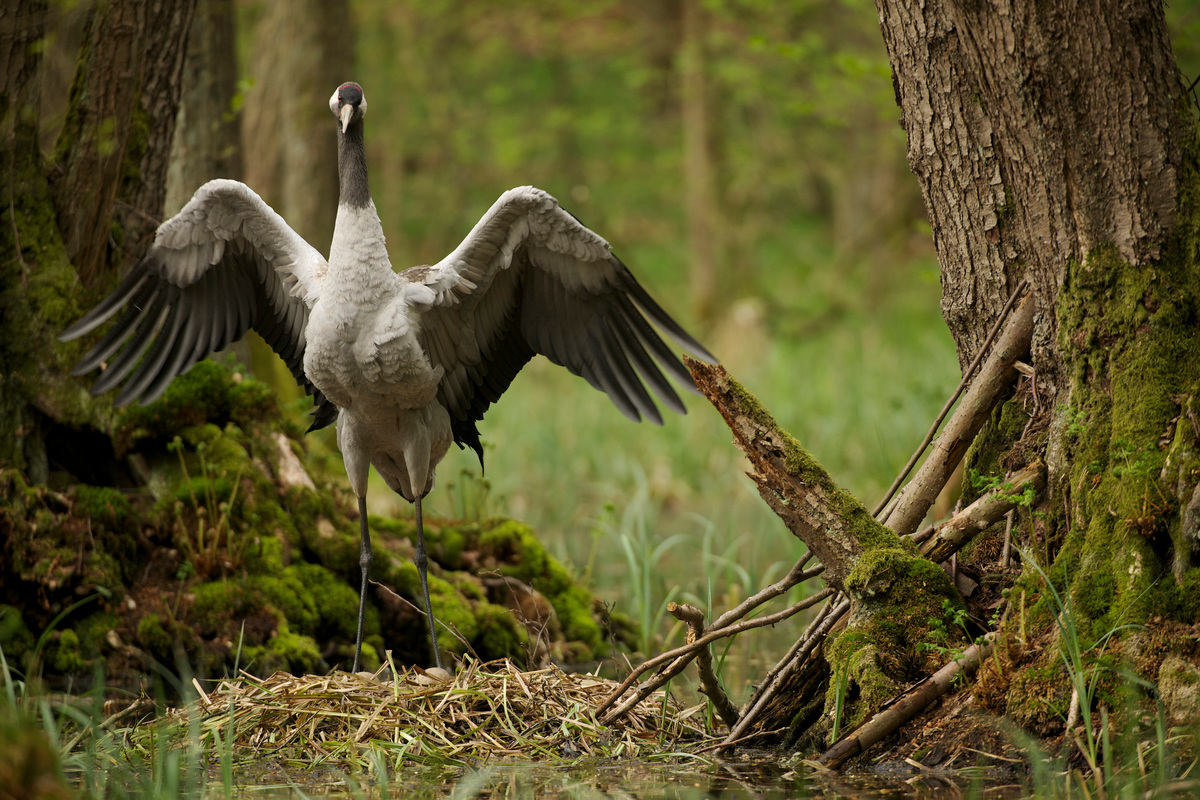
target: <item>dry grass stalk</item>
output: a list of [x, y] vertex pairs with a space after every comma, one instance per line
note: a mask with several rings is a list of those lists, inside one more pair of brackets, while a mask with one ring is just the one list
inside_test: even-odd
[[[451, 681], [435, 682], [417, 670], [402, 672], [396, 681], [383, 681], [363, 674], [337, 673], [327, 676], [295, 676], [279, 672], [263, 681], [245, 674], [240, 679], [223, 681], [215, 690], [198, 695], [202, 729], [242, 748], [276, 751], [294, 749], [325, 755], [351, 750], [370, 743], [403, 749], [406, 756], [423, 760], [557, 759], [580, 756], [654, 756], [714, 741], [705, 731], [700, 706], [684, 709], [662, 692], [611, 727], [598, 722], [595, 709], [617, 684], [596, 676], [565, 673], [554, 667], [523, 673], [507, 660], [482, 664], [470, 661]], [[174, 716], [185, 719], [189, 709], [179, 709]]]

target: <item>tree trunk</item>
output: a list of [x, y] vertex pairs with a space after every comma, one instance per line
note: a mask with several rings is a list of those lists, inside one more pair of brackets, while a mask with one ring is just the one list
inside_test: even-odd
[[[1032, 362], [1036, 371], [978, 438], [969, 464], [981, 472], [1013, 470], [1041, 456], [1049, 467], [1048, 496], [1014, 531], [1024, 566], [1016, 588], [1029, 605], [1008, 610], [999, 657], [983, 667], [976, 691], [985, 704], [1041, 735], [1061, 733], [1071, 693], [1059, 661], [1055, 623], [1072, 626], [1087, 648], [1120, 625], [1139, 624], [1112, 641], [1107, 650], [1158, 685], [1170, 716], [1172, 692], [1200, 663], [1185, 631], [1200, 617], [1200, 496], [1196, 491], [1200, 434], [1193, 409], [1200, 384], [1200, 271], [1196, 263], [1197, 140], [1192, 110], [1170, 48], [1161, 3], [1003, 1], [994, 3], [876, 1], [908, 141], [908, 159], [923, 188], [941, 268], [944, 314], [964, 365], [974, 355], [1015, 284], [1027, 278], [1037, 301]], [[1102, 681], [1098, 702], [1118, 713], [1122, 703], [1111, 681]], [[1045, 570], [1068, 606], [1061, 615], [1038, 570]]]
[[[329, 254], [339, 193], [335, 152], [336, 123], [323, 105], [310, 102], [315, 97], [329, 97], [341, 82], [353, 80], [354, 30], [351, 11], [345, 0], [322, 2], [318, 0], [276, 0], [268, 3], [254, 30], [255, 49], [249, 65], [250, 88], [241, 119], [241, 139], [244, 151], [244, 181], [289, 222], [290, 226], [321, 253]], [[255, 333], [245, 339], [253, 372], [274, 387], [282, 398], [295, 399], [302, 393], [285, 365]], [[372, 96], [369, 84], [364, 88], [369, 100]]]
[[270, 2], [254, 33], [257, 45], [248, 70], [254, 85], [248, 94], [242, 130], [245, 153], [245, 180], [304, 238], [322, 253], [329, 253], [338, 196], [336, 161], [328, 155], [334, 147], [336, 126], [327, 110], [310, 102], [312, 97], [328, 97], [341, 82], [353, 80], [353, 16], [345, 0], [290, 2]]
[[181, 99], [168, 173], [165, 213], [168, 217], [178, 212], [200, 185], [215, 178], [242, 179], [242, 156], [237, 96], [237, 68], [233, 0], [198, 0], [194, 20], [190, 30]]
[[39, 145], [40, 46], [47, 35], [47, 5], [26, 1], [5, 6], [0, 42], [5, 79], [2, 156], [4, 210], [0, 232], [3, 298], [0, 302], [0, 463], [21, 469], [35, 482], [45, 482], [56, 459], [73, 457], [69, 439], [55, 431], [84, 425], [101, 426], [104, 404], [94, 404], [68, 375], [68, 348], [58, 347], [54, 337], [79, 315], [69, 298], [77, 278], [71, 259], [78, 259], [78, 276], [87, 284], [102, 284], [129, 248], [143, 248], [161, 213], [166, 162], [174, 119], [185, 38], [192, 4], [116, 1], [91, 8], [71, 94], [71, 103], [50, 170], [46, 171]]
[[110, 264], [110, 240], [124, 253], [142, 253], [161, 219], [167, 163], [176, 120], [186, 42], [195, 1], [160, 3], [143, 0], [117, 0], [98, 4], [90, 11], [84, 43], [71, 91], [70, 109], [56, 148], [52, 185], [59, 221], [67, 251], [85, 285], [92, 286]]

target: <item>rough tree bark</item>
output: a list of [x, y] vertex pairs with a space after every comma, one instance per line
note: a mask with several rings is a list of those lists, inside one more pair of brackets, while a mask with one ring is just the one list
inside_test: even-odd
[[71, 91], [70, 110], [56, 146], [55, 169], [51, 175], [55, 203], [68, 254], [85, 285], [91, 286], [111, 263], [110, 243], [126, 253], [142, 253], [160, 220], [165, 192], [165, 176], [178, 106], [186, 41], [195, 2], [145, 2], [141, 0], [116, 0], [94, 6], [89, 15], [84, 45]]
[[[1014, 591], [1029, 595], [1029, 647], [1000, 645], [1001, 659], [985, 665], [975, 691], [983, 704], [1041, 735], [1060, 734], [1070, 700], [1066, 677], [1056, 666], [1054, 614], [1032, 562], [1037, 561], [1070, 603], [1075, 626], [1088, 646], [1119, 624], [1137, 623], [1108, 648], [1111, 655], [1157, 683], [1172, 721], [1182, 720], [1176, 700], [1181, 682], [1200, 677], [1200, 655], [1185, 630], [1200, 617], [1200, 549], [1196, 523], [1199, 427], [1192, 421], [1200, 377], [1200, 332], [1197, 327], [1200, 274], [1196, 260], [1198, 156], [1195, 115], [1173, 57], [1160, 3], [1003, 0], [993, 3], [876, 1], [913, 168], [921, 183], [941, 267], [944, 314], [965, 365], [1017, 281], [1029, 280], [1037, 300], [1033, 353], [1034, 378], [1023, 380], [1015, 396], [977, 440], [971, 463], [977, 470], [1015, 469], [1041, 456], [1048, 466], [1048, 496], [1013, 532], [1026, 563]], [[1100, 703], [1118, 713], [1123, 706], [1111, 677], [1101, 681]], [[1019, 616], [1012, 612], [1000, 634], [1003, 641]]]

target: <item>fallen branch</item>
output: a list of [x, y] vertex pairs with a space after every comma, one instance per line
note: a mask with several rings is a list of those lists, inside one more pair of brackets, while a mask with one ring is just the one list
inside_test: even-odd
[[[706, 645], [701, 647], [696, 656], [697, 667], [701, 683], [699, 691], [709, 697], [715, 710], [728, 727], [736, 725], [739, 716], [736, 708], [727, 696], [713, 670], [710, 648]], [[677, 604], [672, 602], [668, 604], [668, 612], [688, 626], [687, 642], [692, 644], [704, 635], [704, 614], [700, 609], [689, 604]]]
[[819, 758], [818, 762], [832, 769], [837, 769], [848, 760], [865, 751], [922, 711], [932, 702], [948, 692], [960, 675], [971, 674], [991, 652], [993, 634], [989, 634], [983, 642], [971, 646], [959, 657], [919, 684], [900, 696], [897, 700], [849, 735], [837, 742]]
[[[818, 566], [806, 571], [804, 567], [812, 557], [811, 552], [804, 555], [782, 579], [758, 592], [745, 600], [735, 608], [718, 617], [708, 629], [706, 636], [723, 629], [733, 622], [743, 617], [753, 609], [782, 594], [806, 580], [823, 572], [823, 567]], [[692, 643], [658, 655], [644, 662], [631, 672], [615, 691], [608, 696], [596, 710], [596, 714], [601, 714], [626, 692], [640, 676], [649, 670], [678, 658], [688, 655], [699, 646]], [[821, 596], [826, 597], [832, 592], [827, 592]], [[714, 636], [710, 641], [722, 637]]]
[[1035, 301], [1031, 295], [1026, 295], [1019, 303], [997, 340], [994, 347], [932, 448], [924, 463], [882, 517], [883, 524], [901, 534], [911, 533], [924, 517], [1005, 390], [1017, 375], [1015, 363], [1029, 351], [1032, 338]]
[[964, 372], [960, 382], [945, 404], [921, 443], [886, 492], [872, 512], [873, 517], [879, 518], [903, 482], [933, 439], [946, 416], [962, 393], [972, 380], [978, 366], [1005, 322], [1014, 304], [1029, 288], [1028, 281], [1022, 280], [1014, 290], [994, 323], [978, 353]]
[[752, 468], [748, 475], [756, 484], [761, 497], [795, 536], [805, 543], [827, 570], [826, 582], [839, 589], [862, 553], [862, 539], [867, 538], [874, 542], [886, 541], [892, 534], [881, 526], [855, 496], [837, 486], [827, 472], [787, 431], [783, 430], [754, 396], [719, 365], [707, 364], [685, 356], [685, 361], [698, 387], [720, 413], [733, 434], [737, 445], [747, 457]]
[[1045, 483], [1040, 463], [1025, 468], [1007, 479], [1005, 485], [992, 489], [938, 528], [933, 536], [921, 546], [921, 554], [935, 563], [941, 563], [959, 550], [979, 533], [998, 522], [1013, 509], [1022, 503], [1024, 499], [1020, 494], [1029, 486], [1036, 492], [1040, 492]]

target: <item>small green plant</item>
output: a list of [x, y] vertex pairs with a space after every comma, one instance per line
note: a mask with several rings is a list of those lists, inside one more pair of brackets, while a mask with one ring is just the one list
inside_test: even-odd
[[949, 597], [942, 600], [943, 613], [942, 617], [930, 618], [926, 641], [918, 643], [917, 649], [934, 651], [952, 660], [959, 658], [963, 653], [962, 649], [948, 647], [952, 636], [956, 631], [961, 631], [965, 641], [970, 639], [967, 623], [970, 615], [964, 607], [958, 607]]
[[490, 516], [489, 501], [492, 486], [490, 481], [482, 475], [477, 476], [472, 469], [463, 467], [459, 471], [457, 480], [449, 481], [446, 485], [446, 496], [451, 500], [454, 517], [467, 522], [481, 523]]
[[197, 444], [196, 451], [201, 471], [202, 498], [197, 496], [194, 482], [188, 470], [182, 438], [177, 435], [167, 448], [177, 454], [184, 482], [187, 488], [196, 520], [195, 528], [188, 528], [183, 521], [182, 503], [176, 503], [176, 524], [187, 559], [193, 563], [193, 570], [206, 573], [221, 564], [237, 564], [240, 558], [231, 527], [230, 514], [235, 504], [244, 468], [241, 464], [233, 479], [228, 500], [219, 501], [215, 486], [216, 478], [205, 456], [207, 445], [203, 441]]
[[618, 519], [601, 523], [609, 536], [617, 541], [628, 567], [628, 612], [639, 622], [641, 639], [638, 645], [642, 653], [650, 653], [657, 644], [657, 632], [668, 615], [667, 606], [679, 592], [678, 585], [665, 590], [659, 563], [671, 551], [687, 539], [681, 534], [674, 534], [659, 541], [654, 532], [659, 510], [650, 495], [650, 488], [644, 474], [639, 471], [636, 490]]

